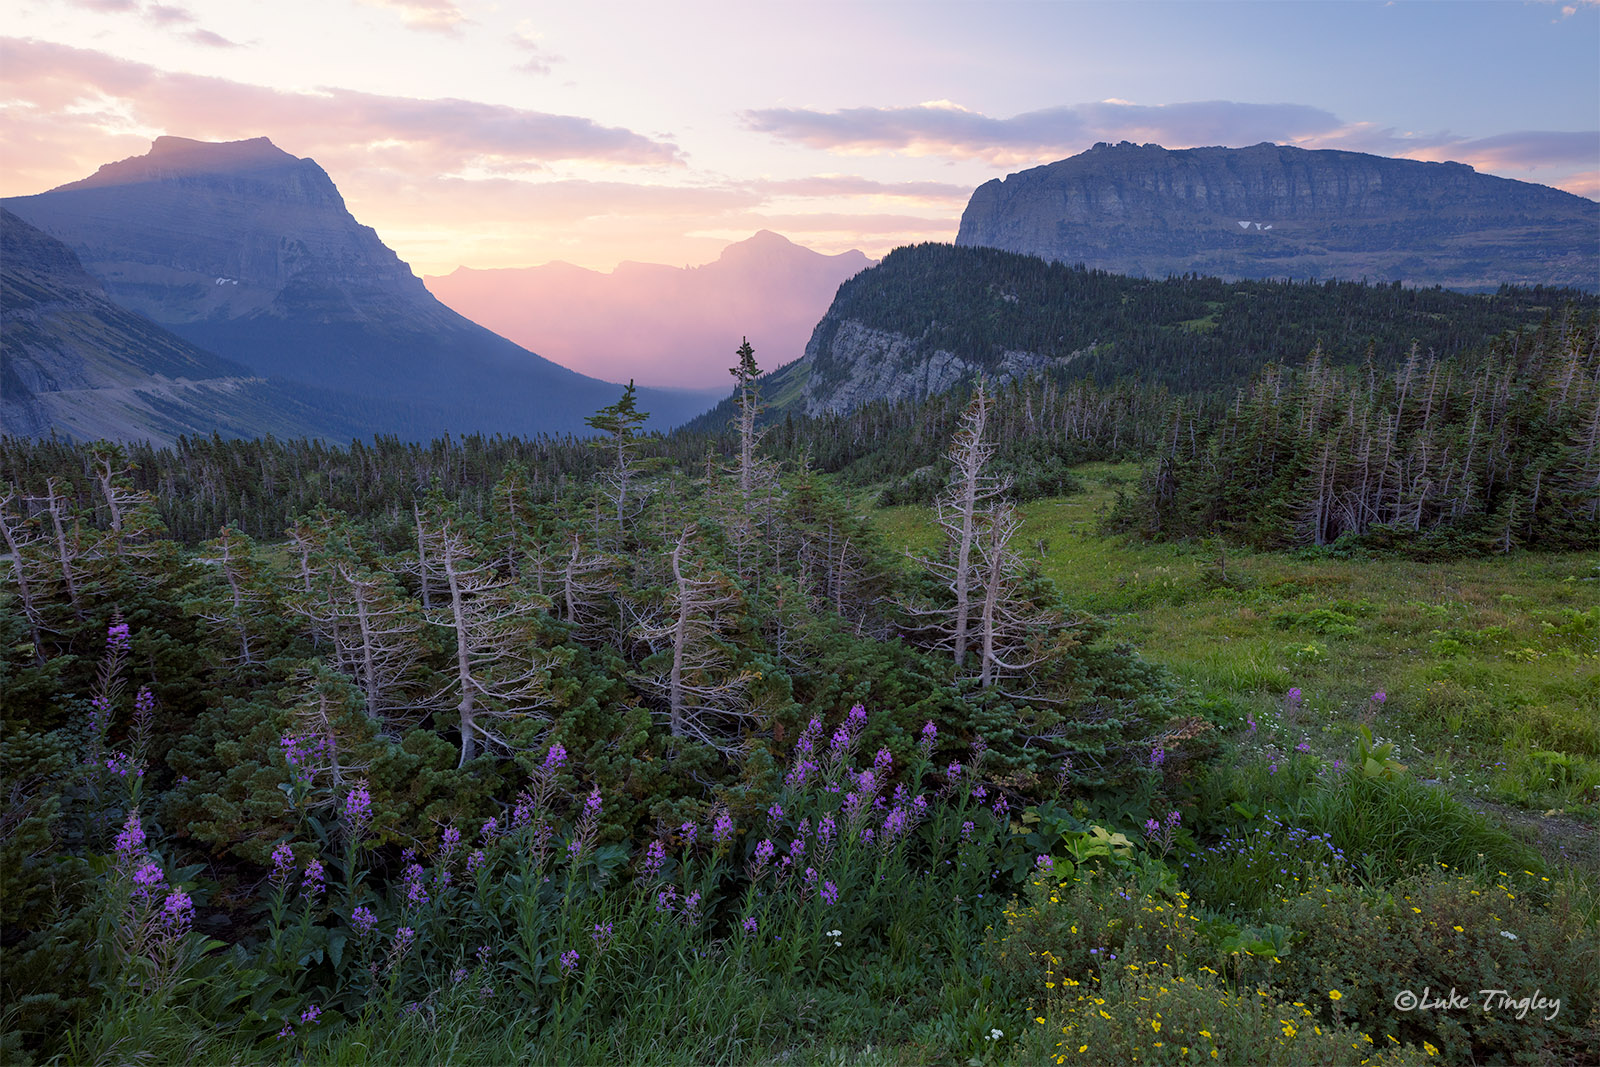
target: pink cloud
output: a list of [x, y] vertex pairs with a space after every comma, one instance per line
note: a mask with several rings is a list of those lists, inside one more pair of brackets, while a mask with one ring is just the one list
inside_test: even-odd
[[417, 99], [330, 88], [312, 92], [291, 92], [198, 75], [160, 71], [148, 65], [58, 44], [9, 38], [0, 40], [12, 104], [0, 113], [0, 129], [8, 136], [28, 136], [27, 128], [54, 124], [86, 141], [135, 129], [165, 132], [202, 139], [231, 140], [265, 133], [294, 154], [315, 155], [324, 165], [352, 169], [401, 163], [409, 169], [444, 173], [467, 167], [536, 168], [551, 161], [572, 160], [631, 165], [680, 165], [683, 158], [675, 145], [620, 128], [600, 125], [588, 119], [457, 99]]

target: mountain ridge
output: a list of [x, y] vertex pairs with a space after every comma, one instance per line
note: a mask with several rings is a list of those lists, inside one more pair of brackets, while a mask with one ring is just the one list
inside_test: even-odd
[[1098, 145], [1078, 155], [987, 182], [975, 190], [962, 217], [955, 244], [997, 248], [1134, 276], [1159, 277], [1192, 273], [1234, 279], [1364, 280], [1490, 292], [1502, 284], [1564, 285], [1600, 292], [1600, 204], [1550, 187], [1478, 173], [1466, 164], [1423, 162], [1338, 150], [1309, 150], [1267, 142], [1241, 149], [1213, 147], [1176, 150], [1126, 143]]

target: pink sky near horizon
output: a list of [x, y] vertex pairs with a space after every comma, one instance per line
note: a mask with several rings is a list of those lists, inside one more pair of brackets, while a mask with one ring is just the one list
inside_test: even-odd
[[1101, 140], [1155, 142], [1172, 148], [1267, 141], [1463, 163], [1600, 199], [1600, 12], [1595, 3], [1171, 3], [677, 4], [522, 5], [473, 0], [289, 0], [269, 5], [139, 0], [15, 0], [0, 47], [0, 195], [30, 194], [89, 175], [106, 162], [144, 153], [159, 134], [225, 141], [265, 135], [286, 152], [316, 159], [336, 182], [352, 211], [421, 275], [562, 261], [605, 271], [626, 260], [685, 266], [713, 261], [727, 244], [768, 228], [824, 253], [858, 249], [874, 258], [916, 240], [951, 240], [971, 190], [988, 179], [1071, 155]]

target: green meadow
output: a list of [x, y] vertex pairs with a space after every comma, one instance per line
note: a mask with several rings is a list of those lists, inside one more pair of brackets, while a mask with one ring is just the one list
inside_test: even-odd
[[[1093, 463], [1075, 469], [1083, 492], [1028, 502], [1015, 543], [1057, 586], [1068, 604], [1107, 620], [1113, 634], [1172, 672], [1193, 707], [1222, 727], [1269, 723], [1328, 759], [1348, 754], [1364, 721], [1378, 739], [1391, 741], [1410, 774], [1533, 834], [1551, 852], [1564, 851], [1583, 868], [1600, 872], [1600, 566], [1600, 557], [1589, 553], [1535, 554], [1432, 562], [1394, 558], [1343, 558], [1335, 551], [1257, 552], [1209, 543], [1145, 543], [1103, 532], [1103, 520], [1120, 490], [1133, 490], [1140, 476], [1137, 464]], [[939, 537], [928, 509], [901, 506], [871, 512], [890, 543], [918, 554], [932, 549]], [[1297, 687], [1302, 697], [1296, 708], [1285, 697]]]

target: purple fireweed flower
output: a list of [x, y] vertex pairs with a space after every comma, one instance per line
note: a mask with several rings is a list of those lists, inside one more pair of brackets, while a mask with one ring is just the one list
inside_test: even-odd
[[1380, 689], [1372, 694], [1370, 700], [1373, 705], [1381, 705], [1385, 703], [1386, 699], [1386, 694], [1384, 690]]
[[937, 729], [934, 723], [930, 720], [925, 723], [920, 732], [919, 746], [925, 758], [931, 758], [936, 743]]
[[974, 786], [972, 792], [972, 796], [976, 799], [981, 801], [987, 798], [988, 794], [987, 788], [980, 784]]
[[1301, 707], [1303, 703], [1303, 697], [1302, 690], [1298, 687], [1294, 687], [1289, 689], [1285, 695], [1285, 705], [1292, 710]]
[[1296, 745], [1296, 751], [1303, 753], [1308, 753], [1310, 750], [1310, 746], [1307, 741], [1303, 741]]
[[597, 951], [603, 953], [614, 936], [614, 928], [613, 923], [609, 921], [603, 924], [595, 923], [591, 936], [597, 947]]
[[296, 1036], [292, 1024], [286, 1023], [278, 1032], [276, 1036], [278, 1040], [292, 1039]]
[[543, 765], [544, 769], [552, 771], [560, 768], [567, 760], [567, 750], [559, 743], [553, 743], [547, 753]]
[[130, 649], [130, 626], [119, 618], [108, 627], [107, 634], [108, 650], [117, 653], [127, 653]]
[[1053, 856], [1049, 854], [1041, 854], [1036, 857], [1036, 868], [1042, 871], [1049, 872], [1053, 867]]
[[784, 815], [784, 811], [782, 807], [779, 803], [775, 802], [767, 809], [766, 813], [769, 820], [775, 823], [781, 821]]
[[714, 821], [712, 832], [713, 843], [719, 846], [727, 844], [732, 838], [734, 831], [734, 825], [730, 814], [726, 812], [719, 812]]
[[397, 930], [393, 942], [394, 959], [397, 960], [403, 957], [415, 941], [415, 932], [410, 926], [402, 926]]
[[656, 913], [672, 913], [675, 909], [677, 898], [677, 890], [675, 886], [668, 885], [657, 893], [657, 901], [655, 907]]
[[441, 834], [441, 852], [444, 858], [448, 859], [454, 852], [461, 842], [461, 832], [453, 825], [448, 825]]
[[1180, 825], [1182, 820], [1181, 813], [1176, 810], [1172, 810], [1164, 817], [1164, 825], [1170, 827], [1175, 828]]
[[842, 725], [835, 730], [830, 742], [830, 749], [835, 753], [844, 753], [852, 746], [854, 739], [846, 726]]
[[311, 1004], [300, 1014], [300, 1020], [302, 1023], [311, 1024], [316, 1022], [320, 1016], [321, 1012], [320, 1008], [315, 1004]]
[[924, 796], [919, 794], [911, 800], [911, 812], [915, 819], [920, 820], [926, 816], [928, 807], [928, 803]]
[[178, 888], [168, 895], [163, 907], [163, 916], [170, 930], [179, 933], [187, 930], [193, 918], [194, 908], [192, 900], [187, 893]]
[[325, 874], [323, 865], [320, 860], [312, 859], [305, 868], [302, 884], [302, 891], [314, 895], [322, 893], [325, 889]]
[[286, 842], [280, 842], [274, 849], [271, 857], [273, 862], [272, 881], [276, 884], [285, 883], [289, 877], [295, 862], [295, 858], [291, 846]]
[[430, 897], [424, 885], [425, 872], [421, 864], [413, 863], [406, 867], [403, 875], [406, 891], [406, 906], [421, 906], [429, 903]]
[[366, 781], [357, 781], [347, 794], [342, 814], [358, 831], [367, 822], [371, 815], [371, 796]]
[[152, 715], [155, 707], [155, 698], [149, 687], [143, 685], [138, 689], [135, 699], [135, 714], [139, 716], [147, 716]]
[[801, 837], [792, 840], [789, 851], [791, 857], [798, 862], [804, 855], [806, 846], [805, 838]]
[[562, 971], [566, 973], [570, 973], [577, 968], [580, 956], [576, 949], [570, 949], [560, 954], [559, 958]]
[[753, 879], [758, 879], [764, 874], [767, 864], [771, 862], [775, 852], [775, 848], [771, 839], [763, 839], [754, 849], [753, 864], [751, 873]]
[[831, 814], [826, 814], [818, 821], [817, 832], [820, 839], [824, 844], [830, 843], [836, 830], [836, 824]]
[[692, 926], [698, 923], [700, 916], [701, 894], [697, 891], [685, 897], [680, 914], [681, 921], [686, 925]]
[[1277, 762], [1273, 762], [1269, 764], [1269, 774], [1274, 775], [1276, 774], [1278, 767]]
[[754, 916], [749, 916], [742, 921], [741, 925], [747, 935], [754, 936], [758, 930], [758, 919]]
[[133, 875], [133, 881], [136, 887], [136, 892], [140, 897], [147, 898], [165, 883], [165, 872], [159, 864], [152, 862], [147, 862], [139, 866]]
[[896, 806], [885, 818], [883, 824], [883, 831], [887, 838], [892, 838], [905, 832], [908, 826], [906, 811], [902, 808]]
[[603, 801], [600, 789], [597, 784], [585, 800], [584, 817], [591, 819], [598, 819], [602, 813]]
[[1156, 819], [1152, 818], [1146, 821], [1144, 828], [1147, 836], [1154, 836], [1160, 832], [1162, 826]]
[[1165, 763], [1166, 755], [1164, 748], [1157, 746], [1152, 749], [1149, 756], [1149, 763], [1152, 768], [1160, 768]]
[[960, 779], [963, 772], [963, 767], [961, 763], [957, 761], [952, 761], [947, 768], [947, 776], [952, 783]]
[[877, 751], [874, 757], [873, 771], [879, 778], [887, 778], [892, 770], [893, 758], [892, 753], [884, 746]]
[[467, 873], [470, 874], [474, 873], [485, 865], [486, 861], [486, 855], [484, 850], [480, 848], [473, 851], [469, 857], [466, 866]]
[[135, 857], [144, 855], [146, 836], [142, 829], [138, 809], [129, 812], [122, 829], [115, 841], [115, 848], [120, 860], [131, 863]]
[[137, 777], [143, 777], [143, 768], [138, 766], [130, 755], [121, 751], [117, 751], [104, 761], [105, 768], [119, 777], [126, 777], [131, 774]]
[[1248, 733], [1254, 734], [1257, 730], [1258, 724], [1252, 715], [1247, 714]]
[[1009, 805], [1004, 795], [999, 795], [996, 799], [991, 807], [997, 818], [1005, 819], [1009, 810]]
[[875, 838], [876, 834], [871, 827], [863, 827], [859, 834], [859, 840], [864, 844], [871, 844]]
[[961, 829], [961, 837], [965, 840], [970, 840], [976, 827], [972, 821], [963, 821]]
[[452, 984], [458, 984], [465, 980], [469, 974], [467, 967], [457, 967], [452, 971], [451, 976]]
[[823, 903], [830, 906], [836, 905], [839, 900], [839, 891], [836, 885], [830, 881], [824, 881], [820, 894]]
[[365, 906], [358, 906], [352, 910], [350, 917], [351, 926], [360, 937], [365, 938], [373, 932], [377, 925], [377, 919], [374, 913]]
[[491, 817], [484, 822], [481, 828], [480, 833], [481, 840], [485, 843], [491, 843], [497, 839], [500, 835], [500, 828], [496, 817]]
[[658, 839], [652, 841], [646, 850], [645, 857], [641, 865], [641, 873], [646, 877], [655, 877], [660, 874], [666, 859], [665, 850], [662, 842]]

